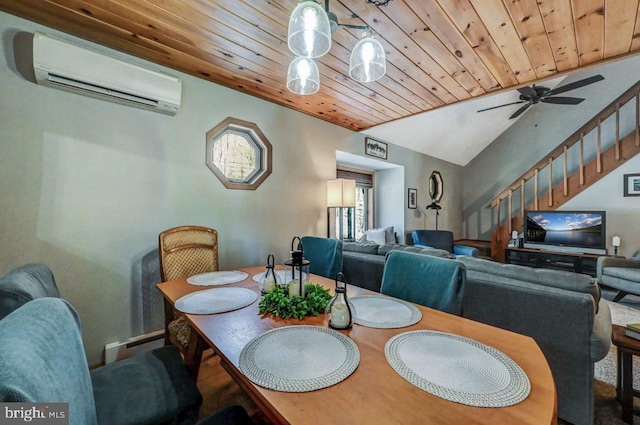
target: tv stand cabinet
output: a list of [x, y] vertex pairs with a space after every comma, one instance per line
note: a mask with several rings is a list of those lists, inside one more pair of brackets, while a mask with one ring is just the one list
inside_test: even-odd
[[597, 258], [605, 255], [591, 254], [583, 254], [530, 249], [526, 248], [514, 248], [510, 247], [505, 249], [505, 262], [507, 263], [539, 268], [544, 268], [568, 271], [587, 274], [596, 277], [596, 268]]

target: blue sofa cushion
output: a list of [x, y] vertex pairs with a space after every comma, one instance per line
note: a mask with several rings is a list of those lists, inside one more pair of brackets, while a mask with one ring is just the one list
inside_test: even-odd
[[462, 315], [462, 303], [466, 276], [464, 265], [456, 260], [435, 257], [402, 251], [392, 251], [388, 253], [382, 280], [381, 293], [449, 313]]
[[48, 297], [60, 297], [58, 289], [53, 275], [51, 271], [45, 264], [34, 263], [32, 264], [27, 264], [12, 270], [0, 278], [0, 320], [24, 304], [37, 298]]
[[91, 377], [98, 420], [99, 424], [177, 424], [192, 424], [197, 421], [202, 398], [196, 386], [193, 384], [179, 351], [175, 346], [167, 346], [145, 352], [91, 371]]
[[81, 337], [80, 322], [77, 312], [65, 300], [58, 298], [40, 298], [27, 303], [0, 321], [0, 398], [1, 402], [69, 402], [69, 423], [73, 425], [92, 425], [97, 423], [96, 412], [89, 372]]

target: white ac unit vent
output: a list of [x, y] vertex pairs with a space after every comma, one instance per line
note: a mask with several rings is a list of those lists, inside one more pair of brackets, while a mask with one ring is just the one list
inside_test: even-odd
[[52, 37], [42, 33], [36, 32], [33, 39], [33, 63], [36, 79], [39, 84], [48, 86], [121, 104], [175, 116], [180, 106], [182, 85], [180, 80], [173, 76], [141, 67], [102, 53], [78, 46], [63, 40]]

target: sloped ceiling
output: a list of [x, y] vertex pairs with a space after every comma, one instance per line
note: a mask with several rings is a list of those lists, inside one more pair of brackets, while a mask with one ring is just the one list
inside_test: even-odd
[[375, 31], [387, 53], [387, 73], [381, 80], [367, 84], [358, 83], [348, 77], [349, 54], [359, 37], [359, 31], [341, 28], [333, 35], [331, 52], [317, 60], [321, 75], [321, 90], [314, 95], [300, 96], [289, 92], [284, 85], [287, 68], [294, 56], [286, 46], [288, 19], [297, 2], [293, 0], [191, 0], [187, 2], [160, 0], [0, 0], [0, 10], [25, 18], [135, 56], [265, 99], [356, 131], [361, 131], [467, 100], [510, 90], [539, 81], [567, 75], [577, 70], [634, 54], [640, 50], [639, 0], [392, 0], [385, 6], [378, 7], [363, 0], [330, 0], [327, 4], [343, 24], [368, 25]]

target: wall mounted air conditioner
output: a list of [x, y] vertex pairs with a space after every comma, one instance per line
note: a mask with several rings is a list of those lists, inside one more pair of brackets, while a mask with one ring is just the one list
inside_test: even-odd
[[41, 33], [35, 32], [33, 40], [33, 64], [37, 83], [44, 85], [117, 103], [153, 111], [169, 115], [175, 115], [180, 107], [182, 85], [178, 78], [138, 66], [121, 60]]

